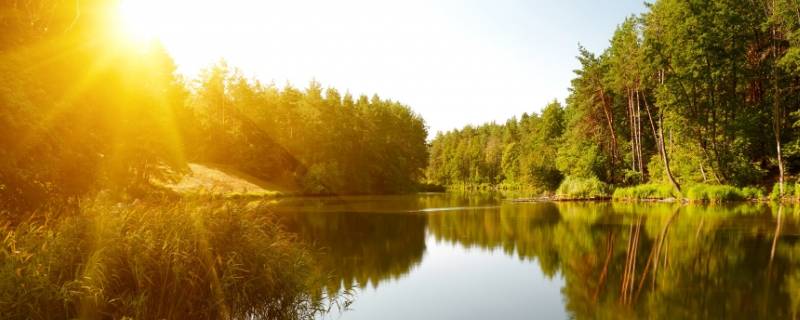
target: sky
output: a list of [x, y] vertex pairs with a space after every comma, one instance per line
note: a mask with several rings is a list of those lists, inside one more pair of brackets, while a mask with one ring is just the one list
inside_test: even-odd
[[317, 1], [310, 0], [256, 1], [235, 0], [219, 1], [185, 1], [129, 0], [128, 13], [141, 30], [157, 36], [174, 58], [181, 72], [189, 77], [195, 76], [201, 69], [222, 58], [248, 76], [264, 82], [305, 88], [311, 80], [353, 95], [374, 94], [406, 104], [426, 120], [431, 137], [437, 132], [494, 121], [503, 122], [510, 117], [538, 111], [555, 98], [563, 103], [578, 63], [576, 58], [579, 43], [595, 53], [607, 48], [613, 29], [629, 15], [645, 11], [643, 0], [581, 1], [465, 0], [416, 0], [394, 1], [359, 0]]

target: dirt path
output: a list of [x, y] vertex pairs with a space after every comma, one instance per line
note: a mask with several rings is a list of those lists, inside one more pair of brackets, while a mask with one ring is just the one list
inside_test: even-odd
[[296, 193], [297, 190], [259, 179], [234, 169], [223, 166], [208, 164], [190, 163], [189, 166], [191, 173], [187, 174], [178, 182], [165, 184], [166, 186], [175, 191], [181, 193], [187, 193], [202, 192], [226, 194], [240, 194], [274, 196]]

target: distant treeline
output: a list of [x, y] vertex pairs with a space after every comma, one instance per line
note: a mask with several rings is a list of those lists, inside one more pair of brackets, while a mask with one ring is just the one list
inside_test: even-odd
[[302, 91], [290, 86], [279, 89], [272, 85], [264, 85], [256, 81], [248, 81], [237, 72], [232, 72], [223, 64], [218, 64], [205, 72], [193, 88], [186, 107], [191, 116], [187, 121], [186, 144], [194, 159], [233, 166], [260, 178], [298, 184], [307, 193], [394, 193], [414, 190], [428, 161], [427, 130], [423, 119], [404, 105], [397, 102], [381, 99], [377, 95], [354, 97], [347, 93], [342, 96], [335, 88], [323, 89], [318, 83], [312, 82]]
[[147, 192], [150, 180], [174, 178], [186, 170], [188, 161], [203, 161], [227, 164], [262, 179], [277, 179], [311, 193], [386, 193], [410, 190], [421, 176], [427, 163], [426, 128], [422, 118], [400, 103], [374, 97], [342, 95], [334, 89], [324, 90], [313, 81], [305, 91], [288, 86], [282, 89], [248, 80], [221, 63], [213, 66], [196, 81], [188, 81], [176, 75], [174, 62], [158, 44], [147, 46], [126, 40], [114, 19], [117, 2], [109, 0], [68, 1], [64, 0], [8, 1], [0, 3], [0, 87], [0, 211], [34, 207], [56, 199], [73, 200], [100, 190], [119, 189], [124, 193]]
[[512, 119], [503, 124], [490, 124], [438, 134], [431, 147], [431, 164], [426, 174], [431, 182], [449, 185], [499, 185], [532, 189], [544, 192], [554, 190], [564, 178], [595, 180], [618, 186], [650, 182], [670, 184], [676, 189], [698, 183], [769, 186], [795, 176], [800, 170], [800, 7], [796, 0], [744, 1], [723, 0], [707, 1], [661, 0], [649, 5], [646, 13], [626, 19], [619, 25], [610, 42], [610, 47], [598, 55], [581, 48], [578, 56], [581, 66], [576, 72], [565, 107], [552, 103], [540, 113]]

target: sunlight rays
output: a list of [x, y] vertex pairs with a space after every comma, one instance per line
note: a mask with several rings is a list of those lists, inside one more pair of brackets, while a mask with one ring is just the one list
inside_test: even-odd
[[[135, 139], [137, 130], [144, 132], [129, 120], [131, 116], [150, 124], [150, 128], [143, 129], [160, 132], [160, 138], [150, 144], [163, 145], [162, 151], [168, 156], [170, 164], [185, 162], [180, 134], [173, 108], [183, 103], [181, 97], [173, 96], [170, 90], [184, 86], [175, 80], [173, 63], [156, 39], [139, 37], [130, 30], [130, 19], [145, 18], [147, 12], [139, 9], [128, 9], [134, 12], [123, 11], [111, 14], [125, 19], [110, 18], [105, 22], [87, 27], [67, 37], [48, 39], [1, 53], [5, 57], [24, 57], [18, 65], [23, 68], [15, 72], [27, 72], [34, 78], [55, 69], [64, 69], [61, 73], [44, 77], [35, 85], [54, 92], [50, 99], [41, 102], [44, 111], [33, 120], [34, 124], [18, 133], [19, 137], [14, 144], [16, 153], [24, 157], [41, 151], [41, 147], [54, 143], [58, 145], [83, 145], [93, 143], [111, 146], [97, 154], [97, 161], [127, 163], [125, 159], [115, 157], [122, 154], [121, 146], [128, 149], [125, 153], [129, 156], [136, 156], [135, 147], [144, 147]], [[99, 142], [78, 138], [83, 133], [105, 140]], [[123, 95], [108, 95], [110, 87], [119, 87]], [[113, 133], [107, 137], [102, 137], [101, 127], [107, 127]], [[92, 112], [78, 117], [83, 110]], [[133, 1], [119, 4], [128, 7]], [[119, 10], [116, 6], [102, 10]], [[147, 164], [155, 167], [162, 164]]]
[[157, 38], [160, 25], [152, 21], [154, 12], [158, 9], [156, 1], [140, 0], [121, 0], [117, 9], [120, 20], [121, 28], [124, 34], [138, 42], [148, 42]]
[[[103, 73], [115, 58], [115, 54], [111, 52], [105, 51], [99, 55], [83, 74], [79, 76], [76, 82], [65, 89], [61, 95], [46, 113], [43, 113], [42, 117], [38, 124], [37, 128], [46, 130], [52, 127], [54, 121], [60, 116], [69, 111], [72, 106], [72, 103], [88, 90], [96, 81], [99, 75]], [[38, 132], [27, 132], [21, 134], [20, 145], [22, 146], [35, 147], [40, 141], [36, 140]], [[84, 50], [75, 48], [76, 51]]]

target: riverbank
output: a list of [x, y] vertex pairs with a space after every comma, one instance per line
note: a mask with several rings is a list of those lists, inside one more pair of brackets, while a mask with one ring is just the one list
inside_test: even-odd
[[[800, 187], [790, 183], [785, 183], [782, 191], [777, 183], [770, 192], [763, 188], [754, 186], [740, 187], [728, 185], [698, 183], [684, 186], [680, 191], [671, 185], [664, 183], [649, 183], [625, 187], [615, 187], [595, 179], [571, 178], [567, 177], [554, 192], [541, 192], [537, 194], [521, 193], [516, 190], [508, 191], [498, 187], [481, 186], [480, 190], [488, 190], [505, 194], [510, 201], [517, 202], [572, 201], [604, 201], [637, 202], [674, 202], [697, 203], [750, 202], [770, 202], [793, 203], [800, 202]], [[471, 190], [460, 185], [458, 190], [464, 189]]]
[[181, 176], [177, 181], [163, 182], [156, 182], [160, 185], [179, 194], [186, 196], [206, 195], [210, 194], [223, 195], [230, 197], [277, 197], [301, 194], [301, 189], [295, 185], [288, 183], [268, 182], [230, 167], [205, 163], [188, 163], [189, 172]]
[[315, 267], [310, 248], [281, 227], [264, 203], [192, 198], [184, 199], [142, 200], [121, 203], [101, 196], [84, 200], [73, 209], [44, 208], [25, 216], [0, 216], [0, 281], [0, 314], [9, 319], [44, 318], [60, 315], [66, 318], [137, 318], [170, 319], [179, 318], [210, 319], [250, 318], [312, 319], [323, 311], [330, 300], [314, 295], [324, 283], [326, 277]]
[[[188, 173], [181, 174], [179, 179], [172, 181], [154, 181], [154, 185], [164, 188], [184, 198], [199, 198], [214, 197], [230, 199], [254, 199], [317, 196], [336, 196], [336, 194], [326, 193], [314, 193], [304, 189], [289, 177], [271, 181], [267, 181], [253, 176], [231, 167], [207, 163], [188, 163]], [[433, 184], [419, 183], [415, 189], [419, 192], [446, 192], [445, 187]]]

